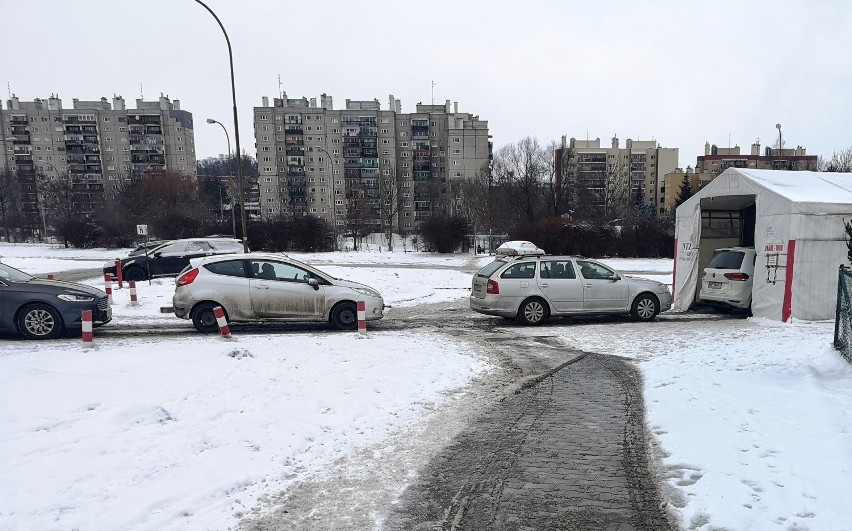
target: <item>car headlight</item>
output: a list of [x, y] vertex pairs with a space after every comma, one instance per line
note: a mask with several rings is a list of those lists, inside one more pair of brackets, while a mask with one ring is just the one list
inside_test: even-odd
[[356, 292], [362, 295], [369, 297], [377, 298], [381, 298], [380, 294], [376, 291], [372, 289], [368, 288], [351, 288]]
[[77, 294], [60, 294], [56, 296], [62, 300], [69, 302], [92, 302], [96, 299], [93, 296]]
[[664, 284], [659, 284], [658, 287], [658, 292], [661, 293], [670, 293], [670, 289], [669, 289], [668, 285]]

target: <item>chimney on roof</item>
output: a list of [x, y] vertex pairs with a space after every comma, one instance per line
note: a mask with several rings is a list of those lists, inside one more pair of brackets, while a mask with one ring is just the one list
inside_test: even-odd
[[263, 96], [262, 99], [262, 106], [264, 107], [268, 107], [269, 105], [269, 99], [267, 96]]

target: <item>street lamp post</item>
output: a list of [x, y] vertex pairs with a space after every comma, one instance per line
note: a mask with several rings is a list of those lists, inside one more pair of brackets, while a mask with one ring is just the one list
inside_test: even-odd
[[329, 183], [330, 197], [329, 204], [332, 214], [332, 225], [335, 242], [335, 250], [338, 246], [338, 237], [336, 205], [334, 195], [334, 180], [332, 164], [332, 158], [328, 151], [320, 146], [315, 146], [318, 150], [323, 152], [327, 157], [328, 161], [329, 175], [330, 182]]
[[[209, 118], [206, 120], [208, 124], [216, 124], [220, 125], [225, 133], [228, 149], [228, 160], [230, 166], [232, 163], [232, 159], [229, 135], [227, 130], [224, 125], [220, 122], [214, 119]], [[237, 237], [234, 205], [232, 200], [231, 208], [232, 226], [233, 235], [235, 239]], [[220, 211], [221, 209], [221, 182], [220, 184]], [[244, 205], [241, 205], [241, 211], [245, 210], [244, 209]]]
[[[36, 195], [39, 207], [41, 217], [43, 234], [46, 239], [47, 236], [47, 228], [45, 211], [43, 198], [41, 196], [39, 189], [38, 183], [36, 183]], [[37, 161], [50, 166], [57, 175], [57, 179], [60, 172], [53, 164], [47, 161]]]
[[[232, 50], [230, 40], [224, 27], [218, 17], [205, 3], [200, 0], [194, 0], [203, 7], [214, 17], [225, 37], [228, 49], [232, 95], [234, 127], [235, 131], [235, 140], [237, 156], [239, 158], [241, 153], [239, 136], [238, 119], [238, 115], [235, 91], [234, 71]], [[243, 180], [242, 171], [242, 165], [239, 160], [236, 166], [239, 196], [243, 247], [245, 252], [248, 252], [247, 237], [247, 229], [245, 209]]]

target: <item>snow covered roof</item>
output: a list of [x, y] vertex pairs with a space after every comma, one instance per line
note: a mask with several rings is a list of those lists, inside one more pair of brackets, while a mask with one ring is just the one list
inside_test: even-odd
[[852, 204], [852, 173], [817, 172], [809, 171], [790, 171], [732, 168], [723, 173], [736, 172], [750, 179], [759, 185], [779, 195], [796, 202], [802, 202]]
[[528, 241], [507, 241], [501, 245], [495, 250], [495, 254], [499, 256], [512, 256], [535, 255], [542, 255], [547, 253], [543, 250], [533, 243]]

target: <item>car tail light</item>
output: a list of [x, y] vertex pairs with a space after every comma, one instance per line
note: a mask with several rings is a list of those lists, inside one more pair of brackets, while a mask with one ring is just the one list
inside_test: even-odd
[[499, 285], [496, 281], [489, 279], [487, 282], [487, 294], [492, 294], [496, 295], [499, 294]]
[[726, 273], [725, 272], [724, 277], [730, 280], [743, 281], [745, 281], [749, 279], [749, 275], [745, 273], [741, 273], [739, 272], [737, 273]]
[[190, 284], [193, 282], [199, 273], [199, 268], [194, 268], [181, 275], [176, 281], [176, 286], [182, 286]]

